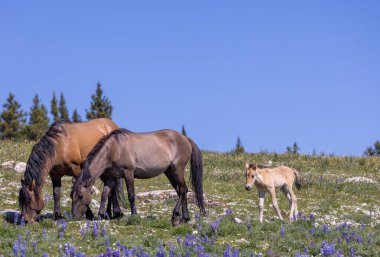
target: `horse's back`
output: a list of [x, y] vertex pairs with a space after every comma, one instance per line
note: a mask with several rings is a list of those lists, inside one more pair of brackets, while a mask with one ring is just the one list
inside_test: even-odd
[[102, 137], [108, 134], [119, 127], [111, 120], [106, 118], [101, 118], [97, 119], [94, 119], [87, 122], [73, 123], [64, 123], [65, 136], [62, 140], [62, 146], [66, 149], [64, 149], [68, 156], [68, 159], [77, 160], [75, 161], [83, 162], [88, 154]]

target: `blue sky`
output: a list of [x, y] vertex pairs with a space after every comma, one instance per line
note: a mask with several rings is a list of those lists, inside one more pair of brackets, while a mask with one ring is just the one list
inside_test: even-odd
[[254, 152], [262, 150], [283, 152], [287, 146], [297, 142], [303, 153], [322, 152], [343, 155], [362, 155], [364, 149], [380, 137], [379, 101], [380, 87], [380, 1], [137, 1], [133, 2], [119, 1], [96, 3], [92, 1], [39, 2], [1, 1], [0, 6], [0, 104], [3, 104], [9, 92], [13, 92], [25, 111], [30, 109], [34, 94], [38, 93], [44, 103], [49, 106], [53, 91], [64, 93], [70, 112], [76, 107], [83, 118], [97, 83], [101, 82], [105, 92], [114, 106], [113, 119], [121, 126], [136, 131], [146, 131], [168, 128], [179, 130], [183, 123], [189, 135], [204, 149], [223, 151], [232, 150], [239, 135], [247, 151]]

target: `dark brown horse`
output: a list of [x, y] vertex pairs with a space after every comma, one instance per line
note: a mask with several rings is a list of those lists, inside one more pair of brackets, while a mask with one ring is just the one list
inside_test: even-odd
[[203, 171], [202, 156], [200, 151], [196, 144], [190, 139], [172, 130], [162, 130], [154, 132], [144, 133], [134, 133], [125, 129], [118, 129], [103, 138], [94, 148], [88, 156], [85, 163], [81, 174], [74, 184], [72, 192], [72, 209], [74, 218], [81, 218], [84, 214], [91, 201], [91, 187], [101, 175], [105, 175], [111, 178], [124, 178], [126, 182], [131, 210], [131, 214], [136, 214], [134, 182], [134, 178], [143, 179], [152, 178], [164, 173], [178, 194], [179, 198], [173, 211], [172, 220], [173, 227], [189, 220], [189, 215], [187, 205], [187, 195], [188, 189], [185, 182], [185, 167], [190, 160], [190, 175], [192, 184], [201, 213], [205, 212], [204, 206], [202, 182]]
[[[52, 125], [38, 143], [34, 145], [29, 158], [24, 176], [24, 180], [21, 180], [21, 187], [19, 195], [19, 200], [22, 216], [26, 222], [35, 222], [44, 206], [42, 191], [46, 177], [50, 175], [53, 187], [54, 205], [54, 215], [56, 219], [61, 218], [60, 203], [60, 197], [61, 179], [64, 175], [76, 177], [80, 174], [81, 168], [88, 154], [100, 139], [119, 127], [109, 119], [102, 118], [80, 123], [73, 123], [66, 121], [57, 121]], [[118, 205], [115, 191], [111, 196], [114, 203], [114, 216], [121, 215], [120, 209]], [[112, 191], [105, 185], [105, 191]], [[110, 213], [110, 200], [108, 210]], [[87, 214], [91, 216], [90, 210]]]

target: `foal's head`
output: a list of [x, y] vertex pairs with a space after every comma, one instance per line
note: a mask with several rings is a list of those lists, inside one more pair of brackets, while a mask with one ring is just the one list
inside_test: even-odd
[[252, 164], [246, 163], [245, 166], [246, 184], [245, 186], [246, 190], [251, 190], [254, 184], [255, 180], [255, 175], [258, 168], [259, 168], [257, 164]]

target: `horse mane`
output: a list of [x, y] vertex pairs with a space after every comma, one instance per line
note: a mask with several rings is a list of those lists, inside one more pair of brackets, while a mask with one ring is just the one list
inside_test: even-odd
[[65, 120], [58, 120], [51, 125], [45, 134], [38, 143], [33, 146], [32, 150], [27, 163], [26, 168], [24, 175], [24, 181], [22, 184], [22, 188], [20, 191], [19, 199], [20, 203], [25, 203], [30, 201], [30, 197], [26, 190], [26, 186], [32, 185], [31, 184], [34, 179], [36, 187], [34, 191], [36, 196], [38, 197], [38, 188], [42, 183], [41, 168], [48, 161], [54, 157], [56, 148], [55, 141], [61, 135], [66, 132], [64, 130], [64, 127], [61, 125], [72, 122]]
[[[91, 177], [90, 170], [89, 172], [89, 167], [93, 160], [97, 155], [100, 151], [111, 138], [115, 138], [117, 139], [120, 134], [127, 134], [132, 133], [129, 129], [119, 128], [106, 135], [102, 137], [88, 155], [85, 162], [81, 173], [77, 181], [82, 181], [82, 182], [90, 179]], [[78, 184], [76, 182], [74, 186]]]

